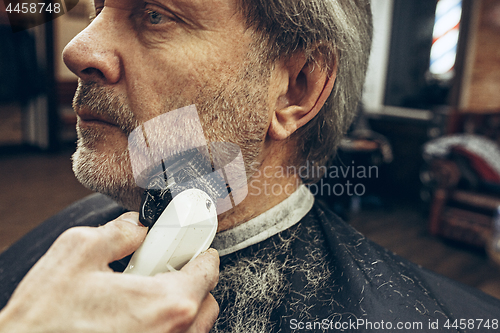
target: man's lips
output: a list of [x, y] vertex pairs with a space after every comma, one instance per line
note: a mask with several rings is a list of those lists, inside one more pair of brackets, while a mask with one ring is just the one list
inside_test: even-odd
[[86, 110], [78, 110], [76, 113], [80, 120], [87, 124], [94, 123], [98, 123], [106, 125], [115, 126], [117, 126], [117, 124], [111, 120], [101, 115], [96, 115], [96, 114]]

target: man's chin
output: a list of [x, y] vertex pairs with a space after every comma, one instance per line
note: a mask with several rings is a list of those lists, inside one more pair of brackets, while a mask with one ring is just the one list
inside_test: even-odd
[[141, 201], [141, 196], [144, 190], [136, 186], [135, 181], [133, 177], [127, 152], [119, 154], [102, 154], [83, 147], [80, 145], [72, 157], [73, 171], [78, 181], [87, 188], [91, 190], [108, 196], [125, 208], [131, 210], [139, 210]]
[[106, 195], [112, 199], [116, 202], [121, 206], [128, 210], [134, 211], [138, 211], [140, 210], [141, 200], [141, 195], [144, 190], [138, 188], [138, 193], [137, 193], [133, 195], [126, 195], [124, 196], [120, 195], [116, 195], [113, 193], [101, 193]]

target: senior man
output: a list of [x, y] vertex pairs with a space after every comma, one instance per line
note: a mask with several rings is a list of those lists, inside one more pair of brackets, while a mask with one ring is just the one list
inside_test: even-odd
[[[220, 280], [213, 293], [220, 306], [219, 318], [213, 327], [213, 332], [285, 332], [299, 330], [325, 330], [364, 331], [397, 329], [406, 331], [439, 330], [448, 325], [451, 330], [462, 330], [460, 319], [480, 319], [498, 327], [499, 302], [480, 293], [423, 270], [368, 241], [313, 198], [303, 183], [317, 180], [319, 170], [334, 154], [339, 141], [352, 121], [361, 93], [371, 42], [371, 21], [369, 3], [363, 0], [310, 0], [306, 1], [214, 0], [95, 0], [96, 15], [91, 24], [66, 47], [63, 56], [67, 66], [80, 77], [74, 105], [78, 118], [79, 147], [73, 158], [75, 174], [83, 184], [112, 198], [124, 208], [101, 196], [90, 198], [67, 210], [52, 221], [52, 226], [87, 208], [99, 212], [98, 217], [86, 215], [79, 220], [78, 225], [100, 225], [128, 210], [138, 210], [143, 189], [137, 185], [128, 148], [129, 134], [149, 121], [169, 112], [195, 106], [207, 141], [235, 143], [241, 150], [245, 167], [248, 195], [238, 205], [219, 215], [218, 233], [212, 245], [221, 255]], [[213, 305], [211, 297], [198, 290], [198, 299], [183, 327], [205, 327], [213, 324]], [[92, 327], [92, 316], [117, 319], [116, 312], [131, 316], [130, 309], [116, 305], [114, 309], [100, 308], [89, 316], [78, 317], [83, 328]], [[106, 259], [110, 262], [136, 249], [140, 239], [123, 243]], [[155, 132], [155, 138], [182, 145], [183, 140], [170, 136], [168, 126]], [[96, 321], [102, 331], [114, 331], [113, 321]], [[88, 289], [83, 289], [86, 301], [95, 306], [97, 297]], [[15, 291], [15, 305], [28, 300], [26, 293]], [[302, 180], [294, 170], [305, 165], [311, 167]], [[94, 246], [107, 249], [103, 239], [89, 238]], [[75, 304], [59, 296], [58, 301], [70, 310]], [[174, 312], [164, 312], [158, 321], [168, 322]], [[111, 282], [108, 297], [121, 291]], [[33, 281], [45, 266], [39, 264], [37, 272], [30, 272]], [[203, 289], [214, 286], [209, 273]], [[193, 266], [188, 265], [184, 276], [193, 276]], [[148, 298], [140, 293], [139, 304], [147, 303]], [[151, 319], [141, 311], [137, 321]], [[242, 189], [236, 186], [231, 194], [237, 196]], [[479, 323], [467, 321], [464, 330]], [[110, 265], [119, 271], [121, 266], [116, 262]], [[60, 320], [72, 320], [69, 312]], [[134, 287], [141, 291], [139, 279]], [[79, 272], [72, 271], [68, 281]]]

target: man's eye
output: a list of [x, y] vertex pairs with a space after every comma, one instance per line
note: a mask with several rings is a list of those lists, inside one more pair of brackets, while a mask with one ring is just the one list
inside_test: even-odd
[[163, 18], [163, 16], [157, 12], [155, 11], [148, 11], [147, 16], [148, 14], [149, 23], [153, 24], [154, 25], [159, 24], [162, 22]]
[[167, 22], [172, 20], [172, 19], [156, 11], [152, 10], [148, 10], [146, 13], [146, 18], [149, 24], [154, 25], [162, 24], [163, 23], [167, 23]]

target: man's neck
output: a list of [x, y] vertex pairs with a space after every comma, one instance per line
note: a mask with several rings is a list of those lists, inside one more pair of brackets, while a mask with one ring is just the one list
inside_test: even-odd
[[[284, 200], [292, 194], [302, 183], [300, 179], [291, 169], [277, 164], [267, 163], [264, 161], [257, 170], [250, 178], [247, 185], [248, 193], [244, 200], [233, 209], [218, 216], [219, 222], [218, 232], [229, 229], [246, 222], [270, 209]], [[244, 189], [239, 189], [239, 191], [244, 191]]]

